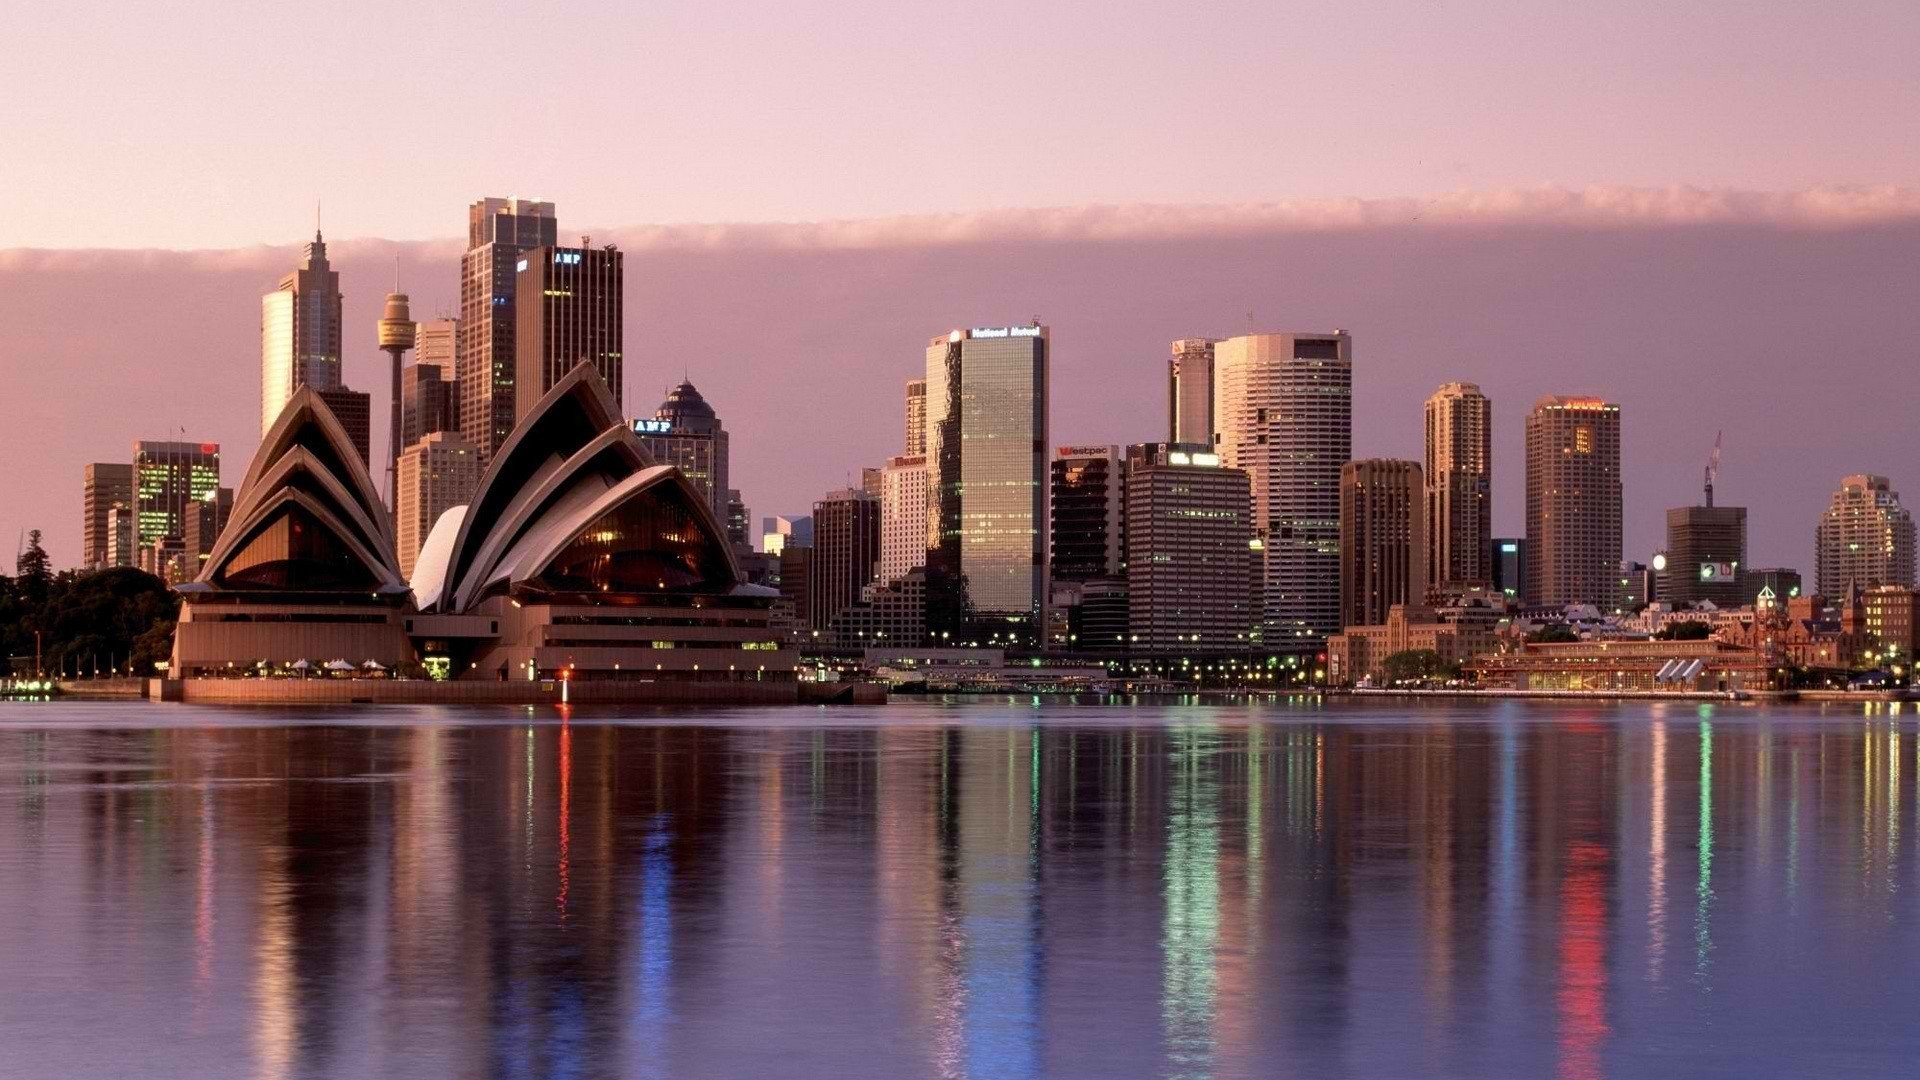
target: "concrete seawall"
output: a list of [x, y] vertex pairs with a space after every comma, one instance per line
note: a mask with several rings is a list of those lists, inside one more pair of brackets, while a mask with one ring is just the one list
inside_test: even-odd
[[565, 684], [555, 681], [528, 682], [313, 679], [217, 679], [149, 680], [148, 696], [157, 701], [221, 704], [278, 705], [365, 704], [558, 704], [564, 701], [577, 704], [792, 704], [804, 701], [831, 700], [853, 703], [875, 703], [874, 695], [854, 693], [854, 684], [832, 684], [846, 687], [842, 693], [826, 695], [797, 682], [688, 682], [588, 681]]

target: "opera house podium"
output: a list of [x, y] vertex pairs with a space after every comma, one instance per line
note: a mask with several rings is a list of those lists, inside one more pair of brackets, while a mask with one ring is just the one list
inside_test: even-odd
[[424, 543], [410, 583], [400, 578], [388, 515], [375, 495], [369, 473], [324, 401], [306, 388], [295, 394], [263, 442], [235, 499], [233, 515], [196, 581], [178, 586], [183, 602], [168, 679], [169, 698], [233, 701], [541, 701], [558, 694], [573, 701], [795, 700], [795, 644], [773, 621], [777, 590], [746, 584], [710, 506], [674, 467], [654, 464], [591, 366], [581, 365], [555, 385], [513, 431], [489, 465], [472, 500], [443, 514]]

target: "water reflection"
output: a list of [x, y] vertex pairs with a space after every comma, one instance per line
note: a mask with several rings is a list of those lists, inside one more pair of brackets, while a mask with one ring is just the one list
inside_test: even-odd
[[1920, 952], [1912, 901], [1913, 716], [1882, 710], [1848, 716], [1662, 706], [1436, 709], [1403, 715], [1335, 709], [1105, 709], [908, 705], [880, 713], [755, 713], [694, 725], [611, 723], [596, 715], [385, 713], [375, 725], [223, 726], [210, 714], [162, 728], [72, 725], [73, 711], [11, 711], [0, 743], [0, 953], [20, 977], [0, 1002], [0, 1039], [20, 1075], [369, 1076], [1550, 1076], [1774, 1075], [1903, 1073], [1920, 1043], [1894, 1010]]

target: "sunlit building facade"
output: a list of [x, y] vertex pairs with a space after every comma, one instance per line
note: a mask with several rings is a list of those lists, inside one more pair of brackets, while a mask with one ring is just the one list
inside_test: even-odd
[[1526, 422], [1526, 604], [1544, 606], [1587, 604], [1610, 611], [1618, 595], [1617, 574], [1623, 549], [1620, 406], [1597, 398], [1546, 396], [1537, 401]]
[[262, 386], [261, 431], [270, 428], [294, 392], [305, 385], [328, 391], [342, 385], [342, 299], [338, 272], [330, 266], [324, 241], [318, 229], [300, 267], [282, 278], [277, 289], [262, 296]]
[[1168, 372], [1168, 439], [1171, 443], [1210, 446], [1214, 437], [1214, 388], [1215, 338], [1185, 338], [1172, 341]]
[[1259, 333], [1225, 339], [1214, 345], [1214, 423], [1223, 464], [1246, 471], [1252, 484], [1253, 522], [1262, 557], [1262, 608], [1259, 626], [1266, 645], [1274, 649], [1324, 638], [1339, 629], [1339, 483], [1341, 467], [1352, 457], [1352, 339], [1345, 331], [1327, 333]]
[[1049, 331], [1044, 325], [961, 329], [930, 341], [926, 356], [926, 414], [929, 515], [929, 568], [963, 582], [975, 632], [984, 640], [1007, 637], [1030, 640], [1040, 632], [1046, 590]]
[[881, 552], [878, 579], [881, 584], [889, 583], [926, 564], [927, 554], [928, 482], [925, 455], [899, 455], [889, 459], [883, 476], [881, 499]]
[[455, 432], [439, 431], [429, 433], [411, 444], [402, 453], [398, 467], [398, 497], [396, 511], [396, 558], [403, 577], [411, 577], [424, 542], [439, 518], [454, 507], [469, 503], [478, 489], [482, 468], [478, 449]]
[[513, 428], [515, 413], [517, 264], [525, 250], [558, 244], [554, 203], [490, 197], [474, 201], [469, 208], [468, 249], [462, 257], [460, 279], [460, 312], [456, 327], [457, 347], [453, 377], [458, 391], [457, 418], [461, 433], [489, 459]]
[[1445, 592], [1488, 586], [1493, 579], [1491, 493], [1492, 422], [1490, 402], [1475, 383], [1455, 382], [1442, 385], [1425, 404], [1424, 527], [1429, 584]]
[[1816, 529], [1816, 592], [1830, 598], [1841, 598], [1854, 589], [1883, 585], [1915, 585], [1915, 526], [1910, 511], [1901, 504], [1899, 496], [1885, 476], [1858, 474], [1847, 476], [1822, 515]]

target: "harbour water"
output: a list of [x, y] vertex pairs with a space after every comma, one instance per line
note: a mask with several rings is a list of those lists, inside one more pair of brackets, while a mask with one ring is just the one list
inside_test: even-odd
[[375, 707], [275, 712], [134, 703], [0, 703], [0, 1075], [28, 1077], [1659, 1077], [1912, 1076], [1920, 1059], [1920, 1030], [1908, 1013], [1919, 966], [1920, 715], [1912, 706], [1772, 707], [1683, 703], [1073, 703], [1017, 699], [701, 713]]

